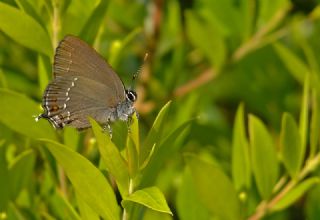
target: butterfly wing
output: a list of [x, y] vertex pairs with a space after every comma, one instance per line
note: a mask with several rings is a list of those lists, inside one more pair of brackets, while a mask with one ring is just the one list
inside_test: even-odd
[[122, 82], [118, 76], [97, 52], [84, 42], [77, 38], [72, 36], [66, 36], [60, 43], [56, 51], [54, 62], [54, 79], [47, 87], [43, 97], [43, 101], [42, 105], [45, 111], [42, 117], [48, 118], [56, 128], [61, 128], [68, 124], [79, 129], [90, 127], [87, 117], [91, 116], [101, 123], [107, 123], [109, 116], [114, 112], [117, 105], [121, 102], [125, 100], [125, 90]]

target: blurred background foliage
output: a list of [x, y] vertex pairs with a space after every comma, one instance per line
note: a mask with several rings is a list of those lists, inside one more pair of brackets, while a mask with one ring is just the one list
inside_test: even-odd
[[[131, 76], [139, 70], [139, 75], [135, 85], [139, 98], [136, 107], [140, 115], [139, 125], [141, 140], [145, 137], [159, 111], [168, 101], [173, 100], [163, 129], [166, 134], [189, 119], [196, 118], [175, 144], [166, 146], [170, 151], [159, 159], [160, 167], [150, 182], [157, 185], [165, 195], [173, 216], [148, 212], [144, 213], [144, 219], [235, 219], [233, 215], [226, 216], [211, 212], [217, 208], [200, 204], [216, 200], [202, 201], [196, 189], [198, 181], [193, 182], [192, 172], [211, 171], [208, 167], [201, 169], [191, 164], [202, 164], [189, 153], [219, 167], [216, 175], [232, 179], [232, 148], [235, 137], [233, 131], [235, 117], [238, 106], [243, 103], [245, 107], [245, 125], [247, 121], [246, 113], [252, 113], [262, 120], [250, 116], [248, 124], [259, 128], [261, 120], [266, 125], [277, 152], [275, 160], [281, 160], [280, 146], [282, 127], [286, 118], [294, 135], [295, 123], [304, 112], [311, 112], [312, 98], [304, 98], [303, 90], [308, 75], [311, 90], [319, 91], [320, 9], [319, 0], [172, 0], [168, 1], [160, 0], [81, 0], [0, 0], [0, 134], [1, 146], [0, 151], [1, 183], [0, 192], [1, 208], [8, 207], [9, 211], [0, 213], [0, 219], [73, 219], [66, 207], [75, 204], [76, 197], [61, 195], [59, 171], [48, 168], [55, 162], [47, 151], [36, 150], [39, 144], [35, 139], [44, 138], [57, 140], [77, 150], [98, 166], [99, 157], [91, 130], [79, 134], [72, 129], [56, 134], [47, 122], [34, 123], [32, 116], [40, 113], [41, 97], [46, 85], [52, 78], [51, 68], [54, 51], [59, 41], [67, 34], [76, 35], [90, 44], [110, 63], [127, 86], [131, 86]], [[303, 196], [280, 208], [274, 214], [266, 215], [265, 219], [320, 219], [320, 186], [313, 187], [311, 192], [305, 191], [319, 181], [313, 178], [303, 190]], [[241, 204], [242, 220], [254, 214], [259, 202], [266, 199], [255, 183], [248, 188], [239, 188], [234, 181], [238, 197], [247, 201]], [[18, 177], [15, 195], [7, 200], [9, 185], [7, 181], [18, 157], [24, 158], [19, 169], [24, 175]], [[121, 141], [121, 125], [115, 124], [115, 141], [120, 148], [124, 145]], [[284, 168], [288, 166], [285, 161], [279, 172], [287, 176]], [[313, 151], [308, 147], [307, 152], [317, 153], [318, 140]], [[319, 133], [316, 119], [314, 132]], [[143, 65], [145, 53], [150, 55]], [[288, 117], [282, 116], [284, 112], [292, 113]], [[312, 121], [311, 117], [305, 117], [306, 123]], [[308, 146], [313, 143], [306, 137]], [[193, 169], [186, 168], [186, 161]], [[311, 175], [318, 176], [317, 169]], [[260, 137], [268, 136], [261, 132]]]

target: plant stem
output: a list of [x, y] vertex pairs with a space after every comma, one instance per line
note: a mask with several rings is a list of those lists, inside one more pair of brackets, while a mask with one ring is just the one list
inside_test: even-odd
[[52, 3], [53, 8], [52, 23], [52, 44], [53, 48], [56, 48], [58, 44], [58, 37], [60, 29], [59, 12], [59, 3], [55, 0]]
[[[132, 178], [130, 178], [129, 183], [128, 195], [132, 194], [133, 190], [133, 182]], [[127, 220], [128, 218], [127, 210], [124, 208], [123, 211], [122, 220]]]
[[[258, 220], [260, 219], [277, 204], [278, 201], [280, 200], [289, 192], [302, 180], [312, 171], [319, 165], [320, 161], [320, 153], [318, 153], [314, 158], [307, 161], [305, 165], [296, 179], [293, 179], [287, 183], [284, 187], [274, 198], [269, 201], [264, 200], [260, 202], [256, 209], [256, 212], [247, 219], [250, 220]], [[283, 181], [281, 177], [280, 181]], [[278, 185], [280, 184], [276, 184], [276, 186]]]

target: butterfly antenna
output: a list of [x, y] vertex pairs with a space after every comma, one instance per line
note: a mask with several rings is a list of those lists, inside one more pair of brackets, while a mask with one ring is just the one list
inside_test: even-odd
[[148, 57], [148, 53], [145, 53], [145, 54], [142, 65], [140, 66], [136, 73], [133, 74], [132, 79], [132, 83], [131, 88], [133, 88], [134, 82], [135, 80], [141, 72], [144, 65]]

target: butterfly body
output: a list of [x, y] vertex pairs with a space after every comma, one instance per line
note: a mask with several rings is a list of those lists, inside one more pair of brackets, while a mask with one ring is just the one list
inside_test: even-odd
[[62, 128], [67, 125], [74, 127], [80, 130], [85, 129], [91, 126], [87, 117], [91, 117], [101, 124], [108, 124], [117, 120], [128, 121], [131, 116], [136, 110], [133, 105], [137, 97], [136, 93], [131, 90], [126, 90], [122, 82], [118, 76], [107, 63], [96, 51], [83, 41], [76, 37], [72, 36], [66, 36], [60, 43], [56, 50], [53, 67], [54, 77], [53, 81], [49, 83], [43, 95], [43, 99], [42, 106], [45, 112], [36, 119], [43, 118], [48, 119], [55, 128]]

